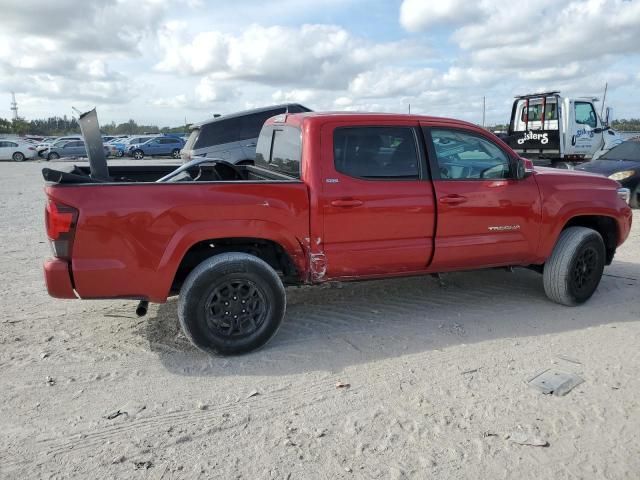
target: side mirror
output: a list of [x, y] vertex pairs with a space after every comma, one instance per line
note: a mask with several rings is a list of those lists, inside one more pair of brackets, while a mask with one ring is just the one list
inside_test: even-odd
[[516, 179], [521, 180], [531, 175], [534, 171], [534, 165], [531, 160], [520, 157], [516, 161]]
[[613, 111], [612, 107], [606, 107], [605, 113], [605, 117], [604, 124], [608, 126], [612, 122], [614, 118]]

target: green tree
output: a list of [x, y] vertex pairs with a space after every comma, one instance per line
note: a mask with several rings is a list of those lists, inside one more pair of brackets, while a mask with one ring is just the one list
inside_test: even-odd
[[0, 118], [0, 133], [5, 133], [3, 134], [11, 133], [12, 131], [12, 123], [4, 118]]

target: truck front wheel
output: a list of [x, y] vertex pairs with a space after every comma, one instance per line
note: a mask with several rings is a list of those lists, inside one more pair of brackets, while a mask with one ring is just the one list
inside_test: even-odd
[[544, 265], [543, 278], [545, 293], [552, 300], [563, 305], [572, 306], [584, 303], [593, 295], [601, 279], [605, 263], [605, 248], [603, 240], [600, 234], [594, 230], [583, 227], [570, 227], [562, 231], [550, 257]]
[[194, 345], [205, 352], [224, 355], [243, 354], [263, 346], [274, 336], [281, 324], [285, 313], [286, 303], [285, 289], [277, 273], [264, 261], [252, 255], [241, 253], [224, 253], [205, 260], [190, 273], [181, 288], [178, 309], [179, 320], [184, 333]]

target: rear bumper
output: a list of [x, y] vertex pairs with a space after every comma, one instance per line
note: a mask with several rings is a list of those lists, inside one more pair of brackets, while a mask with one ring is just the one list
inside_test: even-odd
[[49, 295], [55, 298], [71, 299], [75, 299], [76, 296], [72, 285], [68, 262], [60, 259], [47, 259], [44, 264], [44, 272], [46, 285]]

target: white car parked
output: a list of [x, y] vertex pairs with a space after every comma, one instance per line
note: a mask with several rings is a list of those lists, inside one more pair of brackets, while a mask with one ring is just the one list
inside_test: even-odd
[[0, 139], [0, 160], [13, 160], [19, 162], [35, 158], [37, 154], [34, 144], [20, 140], [6, 139]]

